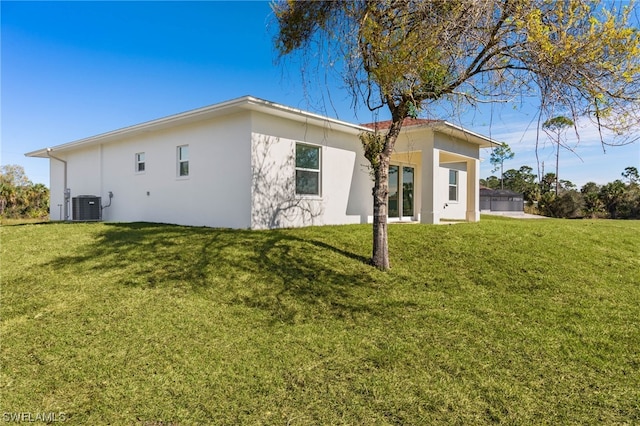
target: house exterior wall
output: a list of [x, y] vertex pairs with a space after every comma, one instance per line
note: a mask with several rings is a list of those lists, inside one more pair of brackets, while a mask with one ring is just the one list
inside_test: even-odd
[[434, 148], [438, 149], [441, 151], [479, 160], [480, 155], [478, 146], [469, 142], [454, 137], [443, 133], [437, 133], [434, 137]]
[[[86, 195], [101, 196], [103, 205], [102, 220], [121, 222], [142, 221], [200, 226], [261, 229], [314, 225], [372, 223], [372, 178], [357, 134], [361, 128], [279, 107], [244, 104], [205, 115], [187, 114], [133, 127], [58, 147], [54, 155], [67, 161], [67, 174], [71, 197]], [[478, 174], [479, 145], [430, 127], [408, 127], [399, 135], [390, 164], [414, 167], [413, 214], [409, 219], [427, 223], [438, 223], [442, 218], [475, 221], [479, 219]], [[296, 195], [296, 147], [298, 143], [320, 147], [320, 195]], [[64, 163], [51, 158], [51, 219], [64, 219], [64, 168]], [[189, 177], [178, 177], [177, 146], [189, 145]], [[449, 200], [449, 170], [458, 171], [457, 200]], [[137, 153], [144, 153], [145, 171], [137, 172], [135, 158]], [[72, 214], [69, 201], [69, 219]]]
[[[65, 220], [64, 193], [64, 164], [56, 159], [50, 159], [50, 168], [49, 172], [50, 178], [50, 220]], [[71, 215], [71, 202], [68, 203], [69, 215]]]
[[[100, 184], [100, 146], [96, 147], [89, 147], [65, 153], [52, 153], [57, 158], [50, 158], [50, 218], [53, 220], [66, 220], [65, 213], [65, 209], [69, 220], [73, 219], [72, 204], [72, 198], [81, 195], [95, 195], [100, 196], [99, 190]], [[65, 208], [64, 185], [65, 164], [58, 159], [66, 161], [67, 187], [72, 188], [70, 197], [68, 201], [68, 205]]]
[[[414, 219], [424, 223], [437, 223], [442, 219], [467, 220], [477, 221], [479, 217], [479, 208], [474, 200], [478, 197], [473, 196], [472, 180], [478, 167], [479, 151], [478, 145], [427, 129], [404, 132], [398, 138], [392, 158], [392, 164], [407, 164], [416, 167], [415, 212]], [[458, 196], [456, 202], [449, 199], [449, 170], [458, 170]], [[473, 171], [471, 175], [467, 170]]]
[[[367, 162], [358, 146], [359, 141], [356, 135], [328, 127], [324, 127], [277, 118], [254, 111], [252, 121], [253, 132], [252, 144], [252, 228], [257, 229], [314, 225], [364, 223], [369, 222], [372, 215], [371, 189], [373, 185], [366, 166]], [[300, 195], [295, 194], [295, 152], [297, 143], [321, 147], [321, 192], [319, 196]]]
[[[101, 195], [103, 206], [109, 203], [108, 192], [114, 193], [111, 205], [103, 210], [103, 221], [143, 221], [213, 227], [248, 228], [250, 224], [250, 115], [245, 113], [151, 132], [118, 141], [69, 152], [66, 156], [68, 163], [68, 183], [73, 197], [80, 195]], [[189, 145], [189, 176], [185, 179], [177, 175], [177, 147], [181, 145]], [[60, 168], [52, 159], [52, 193], [56, 194], [54, 202], [59, 203], [57, 199], [62, 192]], [[139, 174], [135, 169], [135, 153], [145, 153], [145, 171]]]
[[[466, 141], [437, 131], [434, 137], [434, 151], [437, 151], [440, 159], [439, 163], [438, 182], [433, 184], [436, 191], [436, 212], [435, 216], [439, 219], [465, 220], [474, 222], [479, 220], [479, 204], [477, 195], [478, 191], [480, 151], [478, 145]], [[449, 200], [449, 170], [458, 170], [458, 194], [457, 201]]]
[[[444, 184], [437, 186], [437, 201], [436, 206], [440, 208], [439, 215], [441, 219], [465, 220], [467, 207], [467, 178], [466, 163], [461, 162], [459, 163], [449, 163], [441, 164], [438, 171], [438, 181]], [[457, 200], [449, 200], [449, 174], [451, 170], [458, 171], [458, 187]]]

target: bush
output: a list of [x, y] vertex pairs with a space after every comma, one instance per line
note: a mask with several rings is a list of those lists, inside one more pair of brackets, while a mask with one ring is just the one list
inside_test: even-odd
[[583, 194], [574, 190], [563, 192], [554, 202], [554, 209], [556, 213], [555, 217], [570, 218], [579, 218], [583, 217], [583, 209], [585, 205]]
[[574, 190], [564, 191], [560, 196], [556, 197], [554, 193], [550, 192], [543, 194], [539, 203], [539, 208], [542, 213], [547, 216], [559, 218], [579, 218], [583, 217], [583, 210], [585, 206], [585, 202], [583, 194]]

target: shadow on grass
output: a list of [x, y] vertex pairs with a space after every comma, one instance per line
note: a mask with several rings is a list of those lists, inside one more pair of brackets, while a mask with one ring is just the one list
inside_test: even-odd
[[295, 322], [317, 316], [348, 317], [389, 312], [389, 302], [380, 302], [379, 307], [370, 297], [376, 293], [375, 282], [384, 278], [382, 273], [368, 266], [368, 258], [347, 247], [340, 247], [322, 240], [321, 235], [301, 239], [294, 230], [253, 231], [186, 227], [145, 223], [102, 224], [93, 241], [78, 247], [76, 251], [61, 256], [48, 264], [54, 268], [73, 274], [103, 274], [105, 285], [115, 283], [128, 287], [166, 289], [178, 289], [204, 295], [222, 303], [237, 304], [268, 311], [276, 321]]
[[57, 222], [53, 222], [48, 219], [37, 218], [35, 219], [12, 219], [0, 218], [0, 226], [12, 226], [10, 227], [18, 226], [39, 225], [43, 225], [54, 224]]

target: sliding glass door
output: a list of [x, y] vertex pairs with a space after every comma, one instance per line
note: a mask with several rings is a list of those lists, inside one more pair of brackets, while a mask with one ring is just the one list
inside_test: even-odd
[[388, 217], [393, 218], [413, 219], [414, 214], [414, 206], [415, 168], [408, 166], [389, 165], [389, 186], [388, 209]]
[[414, 168], [412, 167], [403, 166], [402, 183], [402, 216], [408, 218], [412, 218], [414, 215]]

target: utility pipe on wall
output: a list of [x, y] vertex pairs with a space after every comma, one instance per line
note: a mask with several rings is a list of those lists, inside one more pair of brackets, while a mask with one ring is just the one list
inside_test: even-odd
[[70, 190], [67, 186], [67, 161], [57, 157], [51, 154], [53, 148], [47, 148], [47, 155], [51, 158], [59, 161], [64, 164], [64, 220], [67, 221], [69, 220], [69, 208], [70, 194]]

